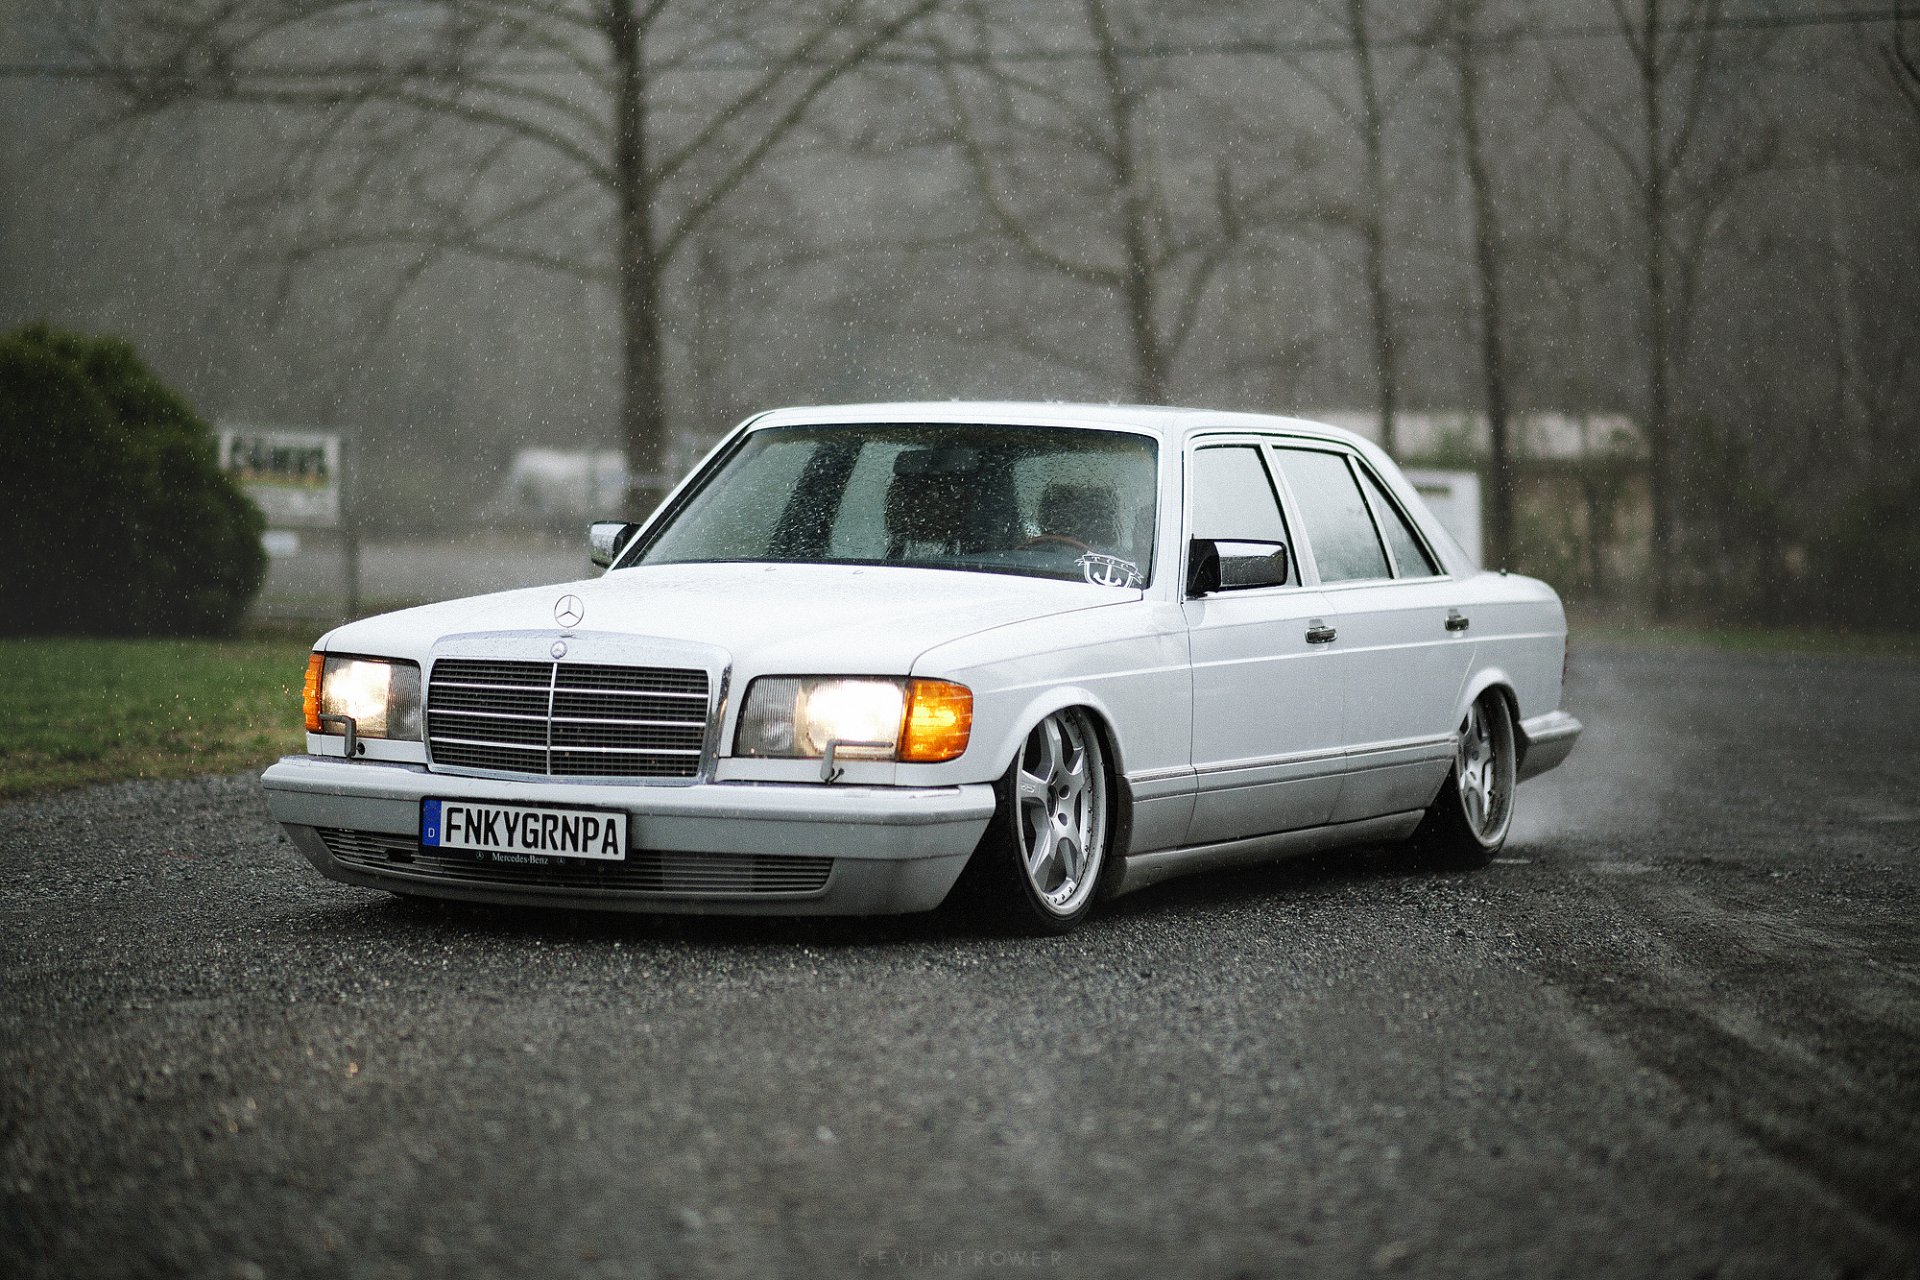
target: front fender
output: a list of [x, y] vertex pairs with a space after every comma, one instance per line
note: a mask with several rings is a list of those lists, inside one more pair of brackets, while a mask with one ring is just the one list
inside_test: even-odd
[[981, 743], [986, 761], [997, 761], [1000, 773], [1004, 773], [1032, 730], [1047, 716], [1072, 707], [1085, 708], [1098, 720], [1112, 776], [1124, 778], [1126, 745], [1121, 741], [1114, 712], [1095, 691], [1079, 685], [1065, 685], [1035, 691], [1011, 713], [991, 739]]

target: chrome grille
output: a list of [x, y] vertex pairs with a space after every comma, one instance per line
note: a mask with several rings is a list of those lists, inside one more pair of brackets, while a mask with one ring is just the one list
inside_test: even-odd
[[825, 888], [832, 870], [833, 858], [638, 851], [619, 863], [589, 863], [555, 858], [531, 863], [493, 863], [480, 858], [426, 852], [412, 836], [322, 828], [318, 833], [330, 852], [341, 864], [374, 872], [397, 871], [467, 885], [511, 885], [686, 896], [715, 896], [818, 893]]
[[447, 658], [432, 665], [427, 702], [427, 731], [433, 764], [549, 776], [681, 779], [698, 776], [708, 730], [709, 684], [705, 670]]

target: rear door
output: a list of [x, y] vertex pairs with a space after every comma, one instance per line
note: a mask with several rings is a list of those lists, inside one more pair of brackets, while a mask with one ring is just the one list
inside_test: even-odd
[[1337, 634], [1329, 649], [1347, 687], [1343, 715], [1347, 777], [1331, 818], [1342, 822], [1424, 807], [1442, 782], [1452, 755], [1456, 701], [1474, 649], [1458, 609], [1459, 583], [1441, 573], [1437, 558], [1363, 459], [1347, 449], [1302, 443], [1276, 448], [1274, 456], [1316, 567]]
[[[1307, 640], [1329, 610], [1325, 596], [1300, 582], [1299, 557], [1294, 554], [1287, 585], [1222, 591], [1184, 602], [1193, 668], [1192, 757], [1196, 773], [1196, 802], [1187, 844], [1203, 844], [1321, 824], [1327, 819], [1340, 792], [1344, 688], [1323, 644]], [[1266, 450], [1258, 439], [1201, 442], [1187, 452], [1188, 537], [1294, 543], [1279, 503]]]

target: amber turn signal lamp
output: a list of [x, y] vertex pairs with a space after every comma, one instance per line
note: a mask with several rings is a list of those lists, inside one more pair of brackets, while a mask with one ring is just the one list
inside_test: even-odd
[[970, 738], [973, 709], [971, 691], [966, 686], [943, 681], [917, 679], [910, 682], [902, 736], [897, 759], [907, 763], [936, 763], [955, 759], [965, 752]]
[[303, 706], [306, 731], [312, 733], [321, 733], [320, 712], [320, 687], [325, 658], [321, 652], [315, 652], [310, 655], [303, 687]]

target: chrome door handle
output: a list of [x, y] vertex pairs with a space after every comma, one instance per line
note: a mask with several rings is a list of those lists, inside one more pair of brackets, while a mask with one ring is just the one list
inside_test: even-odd
[[1459, 632], [1467, 630], [1471, 625], [1470, 618], [1456, 611], [1450, 611], [1445, 620], [1445, 629], [1450, 632]]
[[1317, 623], [1309, 626], [1305, 634], [1306, 642], [1310, 644], [1322, 644], [1329, 643], [1335, 640], [1337, 633], [1335, 628]]

